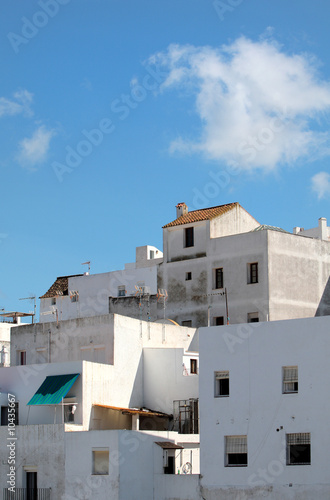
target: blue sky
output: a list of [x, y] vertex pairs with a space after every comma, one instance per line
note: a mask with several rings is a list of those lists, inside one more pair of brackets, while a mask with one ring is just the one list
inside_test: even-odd
[[31, 311], [32, 302], [18, 300], [31, 294], [42, 295], [57, 276], [84, 272], [83, 261], [91, 260], [91, 273], [99, 273], [123, 268], [125, 262], [134, 262], [136, 246], [148, 244], [162, 248], [162, 226], [175, 218], [175, 204], [184, 201], [191, 210], [237, 201], [261, 223], [279, 226], [291, 231], [294, 226], [315, 227], [320, 216], [330, 219], [329, 206], [330, 193], [329, 154], [330, 65], [328, 22], [330, 3], [319, 0], [217, 0], [46, 0], [23, 2], [2, 0], [0, 21], [0, 56], [3, 70], [0, 82], [0, 142], [1, 201], [0, 246], [1, 258], [0, 309]]

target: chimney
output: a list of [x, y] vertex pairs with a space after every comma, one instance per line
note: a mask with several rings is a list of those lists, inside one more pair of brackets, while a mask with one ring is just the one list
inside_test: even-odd
[[320, 239], [323, 240], [328, 240], [327, 220], [327, 219], [323, 217], [318, 219], [319, 235]]
[[176, 206], [176, 212], [177, 218], [181, 217], [181, 216], [186, 214], [188, 213], [188, 209], [187, 205], [183, 202], [184, 203], [178, 203]]

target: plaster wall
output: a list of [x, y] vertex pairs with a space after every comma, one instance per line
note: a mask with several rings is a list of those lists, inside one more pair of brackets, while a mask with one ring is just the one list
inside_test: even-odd
[[[39, 365], [19, 366], [0, 369], [1, 390], [0, 401], [0, 406], [8, 406], [8, 393], [14, 395], [16, 400], [19, 404], [19, 426], [24, 425], [62, 423], [62, 414], [60, 405], [56, 405], [56, 413], [54, 405], [50, 406], [37, 405], [27, 406], [27, 404], [44, 381], [47, 376], [52, 375], [70, 374], [77, 373], [82, 374], [82, 362], [76, 362], [74, 363], [58, 363]], [[66, 397], [75, 397], [77, 401], [77, 409], [75, 413], [75, 422], [82, 425], [82, 417], [83, 413], [82, 408], [82, 375], [76, 380]]]
[[118, 297], [118, 286], [125, 285], [127, 294], [135, 296], [136, 291], [135, 286], [140, 282], [144, 282], [145, 286], [150, 287], [151, 293], [157, 293], [157, 269], [155, 264], [149, 265], [153, 261], [148, 260], [141, 268], [130, 268], [122, 270], [99, 274], [78, 276], [69, 278], [69, 291], [76, 291], [80, 294], [77, 302], [71, 302], [70, 295], [56, 297], [56, 304], [52, 306], [52, 298], [40, 299], [40, 322], [51, 322], [56, 321], [56, 310], [58, 311], [58, 320], [66, 320], [75, 318], [90, 317], [109, 313], [109, 297]]
[[[192, 224], [188, 224], [170, 227], [163, 230], [164, 259], [164, 263], [169, 262], [181, 261], [203, 256], [205, 255], [205, 247], [206, 241], [209, 236], [209, 221], [202, 221]], [[194, 227], [194, 246], [190, 247], [185, 247], [185, 228]]]
[[299, 317], [311, 317], [317, 315], [330, 315], [330, 288], [329, 284], [330, 262], [329, 243], [321, 240], [296, 236], [272, 231], [268, 231], [269, 279], [269, 295], [270, 299], [269, 310], [269, 320], [288, 319]]
[[[38, 488], [52, 488], [51, 496], [55, 499], [61, 499], [65, 491], [64, 483], [63, 479], [65, 475], [65, 454], [64, 431], [64, 425], [29, 425], [27, 426], [17, 426], [15, 430], [15, 436], [17, 439], [15, 446], [16, 488], [26, 488], [26, 473], [25, 468], [30, 469], [34, 466], [37, 473]], [[6, 465], [2, 464], [0, 468], [0, 483], [2, 488], [9, 486], [7, 483], [9, 470], [8, 459], [8, 454], [9, 448], [6, 448], [8, 433], [7, 427], [0, 427], [1, 459], [5, 461]]]
[[232, 235], [251, 231], [260, 225], [250, 214], [239, 205], [236, 205], [233, 209], [227, 212], [220, 217], [215, 218], [210, 220], [210, 238], [214, 238]]
[[[317, 498], [324, 499], [329, 498], [330, 484], [328, 472], [329, 448], [324, 436], [327, 428], [330, 404], [325, 396], [330, 382], [330, 373], [328, 360], [330, 351], [329, 317], [322, 317], [220, 327], [202, 328], [200, 332], [200, 364], [201, 471], [202, 497], [209, 500], [221, 497], [227, 499], [259, 498], [263, 495], [273, 499], [309, 499], [312, 491], [321, 492]], [[295, 433], [309, 432], [311, 436], [311, 465], [286, 466], [285, 433]], [[248, 467], [225, 467], [225, 436], [247, 435], [248, 451]], [[298, 366], [299, 392], [292, 394], [282, 394], [282, 366]], [[214, 371], [229, 371], [230, 397], [214, 397]]]
[[12, 338], [11, 361], [12, 366], [17, 364], [17, 351], [26, 350], [26, 363], [29, 364], [33, 363], [38, 364], [49, 362], [64, 362], [82, 360], [86, 354], [86, 348], [90, 350], [89, 356], [91, 361], [97, 361], [98, 352], [93, 352], [101, 348], [104, 349], [104, 362], [107, 364], [113, 364], [114, 348], [113, 316], [108, 314], [103, 316], [97, 316], [86, 318], [78, 318], [71, 320], [62, 321], [58, 323], [39, 323], [32, 325], [23, 325], [12, 330]]
[[157, 410], [170, 414], [173, 414], [173, 401], [194, 398], [198, 398], [199, 393], [198, 388], [198, 375], [185, 376], [183, 368], [184, 349], [177, 349], [145, 348], [143, 352], [144, 378], [144, 399], [146, 407], [154, 408], [156, 403]]

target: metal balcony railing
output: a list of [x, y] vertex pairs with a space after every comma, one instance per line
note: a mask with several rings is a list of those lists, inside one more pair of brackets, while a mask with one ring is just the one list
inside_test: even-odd
[[15, 491], [13, 492], [6, 488], [3, 491], [3, 500], [51, 500], [51, 488], [15, 488]]

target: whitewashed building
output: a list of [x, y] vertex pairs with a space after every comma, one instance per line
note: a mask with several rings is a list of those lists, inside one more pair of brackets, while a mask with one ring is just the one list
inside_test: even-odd
[[[12, 367], [0, 368], [0, 404], [1, 408], [0, 445], [2, 464], [0, 471], [0, 480], [5, 500], [9, 499], [10, 475], [19, 495], [37, 494], [40, 500], [68, 500], [73, 498], [104, 499], [111, 492], [111, 499], [126, 500], [140, 498], [165, 500], [183, 495], [190, 500], [199, 499], [199, 486], [198, 341], [196, 330], [171, 324], [154, 324], [116, 315], [101, 316], [17, 327], [12, 333]], [[15, 468], [10, 470], [12, 458]], [[190, 473], [188, 481], [184, 472]]]
[[327, 439], [330, 409], [330, 401], [327, 395], [330, 382], [329, 356], [330, 352], [329, 317], [320, 317], [200, 329], [200, 362], [201, 480], [201, 494], [203, 499], [245, 500], [249, 498], [268, 498], [274, 500], [328, 499], [330, 495], [330, 481], [328, 468], [330, 453]]
[[318, 228], [306, 230], [296, 226], [292, 234], [277, 227], [261, 225], [236, 202], [215, 207], [190, 211], [185, 203], [178, 203], [176, 219], [163, 226], [163, 252], [151, 246], [137, 247], [136, 252], [136, 263], [125, 265], [125, 270], [101, 274], [60, 277], [40, 299], [41, 322], [46, 322], [115, 313], [151, 321], [169, 318], [181, 325], [193, 327], [286, 319], [326, 315], [330, 313], [330, 286], [328, 282], [330, 271], [330, 252], [329, 229], [325, 218], [320, 218]]

